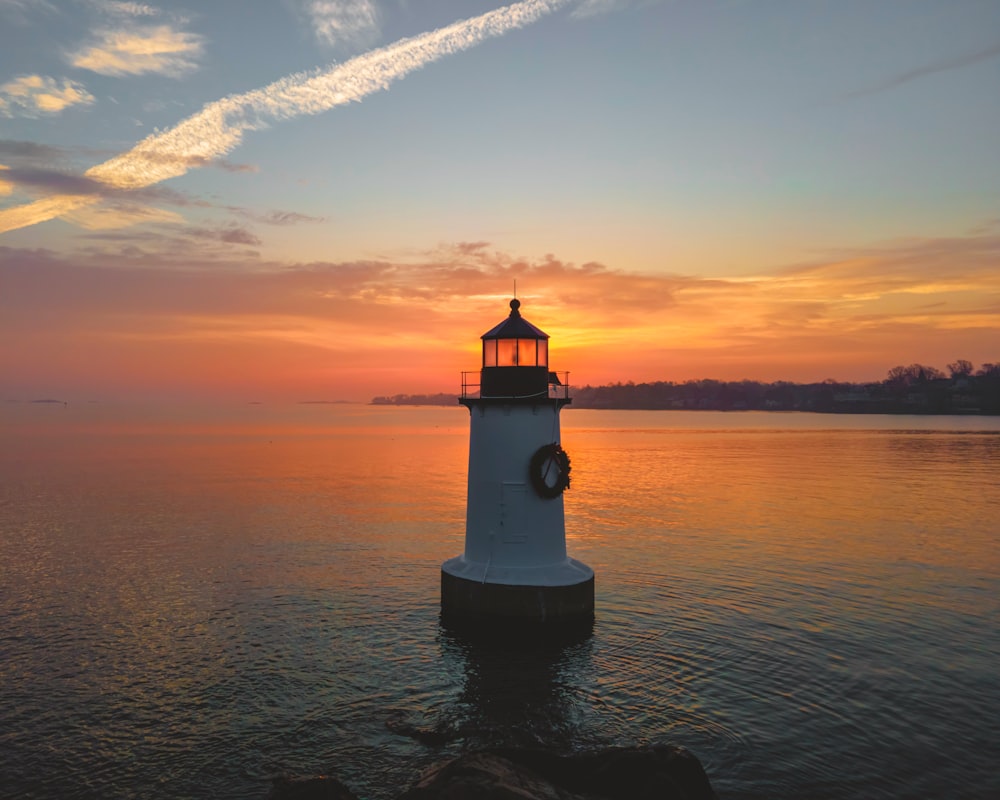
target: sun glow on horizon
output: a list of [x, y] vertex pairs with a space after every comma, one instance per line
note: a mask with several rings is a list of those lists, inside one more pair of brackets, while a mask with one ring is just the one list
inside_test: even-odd
[[[462, 371], [479, 369], [480, 335], [505, 317], [515, 286], [525, 317], [550, 334], [552, 369], [571, 372], [574, 384], [698, 380], [876, 381], [899, 363], [1000, 362], [1000, 162], [995, 156], [1000, 106], [991, 103], [1000, 5], [954, 0], [946, 14], [894, 0], [871, 14], [851, 4], [788, 4], [778, 19], [750, 4], [728, 3], [706, 12], [695, 4], [542, 0], [468, 5], [371, 3], [364, 24], [302, 2], [265, 4], [235, 27], [225, 7], [205, 3], [190, 17], [167, 5], [102, 2], [61, 4], [58, 22], [45, 3], [0, 3], [0, 29], [15, 32], [24, 46], [0, 51], [0, 223], [0, 395], [11, 398], [121, 395], [368, 399], [375, 395], [455, 391]], [[932, 107], [935, 124], [914, 126]]]
[[[509, 296], [485, 288], [519, 280], [524, 317], [550, 335], [550, 368], [570, 372], [573, 385], [702, 379], [813, 382], [831, 378], [847, 381], [879, 380], [896, 364], [918, 362], [940, 367], [960, 357], [978, 364], [995, 361], [1000, 317], [1000, 282], [987, 247], [979, 260], [965, 259], [965, 274], [981, 288], [977, 293], [950, 292], [928, 305], [929, 294], [905, 289], [925, 286], [923, 261], [915, 257], [881, 286], [866, 276], [870, 296], [860, 300], [853, 276], [843, 277], [843, 262], [811, 265], [802, 272], [831, 289], [827, 301], [803, 298], [801, 284], [786, 271], [739, 282], [645, 275], [552, 262], [512, 264], [506, 257], [471, 264], [461, 247], [450, 261], [436, 250], [433, 265], [378, 262], [361, 268], [321, 265], [255, 271], [179, 269], [171, 266], [115, 269], [101, 258], [90, 264], [37, 253], [8, 272], [8, 292], [0, 300], [7, 327], [29, 346], [0, 353], [2, 372], [19, 378], [8, 391], [45, 394], [49, 391], [99, 393], [250, 395], [294, 400], [309, 397], [364, 400], [380, 394], [456, 392], [460, 373], [481, 367], [481, 335], [507, 316]], [[16, 301], [34, 297], [47, 308], [45, 328]]]

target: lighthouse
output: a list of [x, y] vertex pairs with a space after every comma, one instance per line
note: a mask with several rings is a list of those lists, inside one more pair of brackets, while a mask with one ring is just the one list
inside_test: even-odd
[[568, 374], [549, 371], [549, 336], [520, 315], [520, 301], [512, 299], [509, 316], [482, 336], [482, 362], [480, 372], [464, 373], [460, 403], [470, 410], [470, 434], [465, 544], [463, 554], [443, 562], [441, 574], [441, 608], [445, 621], [503, 621], [572, 622], [592, 619], [594, 607], [594, 574], [591, 568], [567, 555], [563, 497], [570, 484], [570, 460], [560, 443], [560, 411], [570, 403]]

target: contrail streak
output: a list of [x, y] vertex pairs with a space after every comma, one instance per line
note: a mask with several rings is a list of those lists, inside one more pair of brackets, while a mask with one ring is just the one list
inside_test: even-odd
[[[85, 176], [117, 189], [137, 189], [185, 174], [188, 170], [229, 153], [241, 143], [244, 133], [266, 127], [268, 123], [308, 114], [318, 114], [387, 88], [392, 82], [438, 59], [472, 48], [482, 42], [530, 24], [573, 0], [525, 0], [502, 8], [374, 50], [323, 71], [289, 75], [265, 87], [212, 102], [171, 129], [147, 137], [130, 150], [86, 171]], [[0, 212], [0, 233], [40, 223], [98, 201], [99, 197], [83, 195], [56, 195]]]
[[858, 97], [873, 94], [887, 90], [922, 77], [967, 66], [1000, 56], [1000, 44], [995, 44], [989, 48], [950, 59], [933, 63], [928, 65], [910, 70], [872, 87], [855, 91], [848, 94], [847, 97]]

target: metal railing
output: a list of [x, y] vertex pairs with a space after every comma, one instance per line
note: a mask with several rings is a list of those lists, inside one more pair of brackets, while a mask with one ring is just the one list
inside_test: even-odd
[[556, 398], [569, 399], [570, 393], [569, 371], [564, 371], [560, 372], [549, 372], [548, 395], [551, 398]]
[[461, 374], [461, 390], [460, 399], [474, 399], [480, 397], [480, 385], [481, 371], [463, 371]]
[[[570, 394], [569, 371], [558, 372], [550, 371], [546, 396], [551, 399], [569, 399]], [[462, 371], [461, 376], [461, 399], [481, 399], [481, 371], [476, 371]]]

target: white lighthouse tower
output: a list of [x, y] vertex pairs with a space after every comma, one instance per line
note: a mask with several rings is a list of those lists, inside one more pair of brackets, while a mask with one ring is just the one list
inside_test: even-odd
[[566, 554], [563, 492], [569, 487], [570, 461], [560, 443], [560, 410], [570, 402], [567, 376], [548, 371], [548, 335], [520, 316], [520, 301], [513, 299], [509, 317], [482, 336], [482, 367], [480, 373], [464, 373], [461, 403], [470, 410], [470, 439], [465, 547], [463, 554], [443, 562], [441, 578], [441, 613], [446, 620], [533, 620], [545, 622], [590, 620], [594, 615], [594, 570]]

